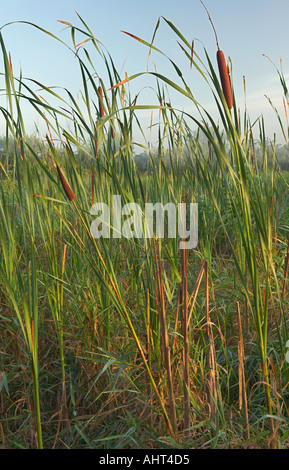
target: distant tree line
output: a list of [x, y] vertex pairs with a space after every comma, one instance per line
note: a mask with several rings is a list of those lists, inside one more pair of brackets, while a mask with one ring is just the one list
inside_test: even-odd
[[[12, 165], [14, 160], [15, 154], [19, 155], [20, 149], [19, 143], [15, 141], [12, 135], [7, 138], [3, 135], [0, 139], [0, 163], [3, 165]], [[152, 149], [149, 154], [146, 150], [139, 153], [134, 153], [135, 163], [140, 173], [152, 172], [154, 163], [157, 167], [159, 158], [157, 150]], [[276, 144], [274, 154], [275, 165], [284, 171], [289, 171], [289, 145], [284, 145]], [[47, 143], [34, 135], [26, 139], [29, 145], [38, 157], [42, 158], [48, 154], [49, 149]], [[82, 167], [86, 169], [92, 169], [94, 165], [95, 160], [89, 156], [86, 152], [78, 149], [74, 151], [75, 159], [80, 162]], [[204, 136], [200, 136], [199, 143], [204, 148], [204, 155], [208, 155], [214, 160], [213, 152]], [[255, 164], [260, 165], [265, 151], [256, 142], [255, 147]], [[273, 161], [273, 150], [272, 146], [268, 144], [266, 148], [267, 164], [270, 167]], [[182, 157], [185, 161], [189, 156], [189, 150], [185, 149]], [[65, 152], [64, 148], [60, 146], [57, 152], [65, 156]], [[170, 162], [168, 156], [166, 156], [166, 165], [169, 171], [170, 168]], [[118, 162], [119, 157], [115, 158]], [[93, 155], [93, 150], [90, 154]]]

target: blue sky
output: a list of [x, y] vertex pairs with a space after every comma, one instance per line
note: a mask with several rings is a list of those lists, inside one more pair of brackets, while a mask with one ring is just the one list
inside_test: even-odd
[[[20, 20], [32, 22], [50, 31], [66, 42], [70, 42], [69, 31], [56, 20], [68, 21], [77, 26], [82, 27], [75, 11], [79, 13], [98, 39], [103, 43], [111, 55], [119, 72], [123, 76], [146, 71], [148, 52], [146, 47], [120, 31], [125, 30], [150, 42], [158, 17], [163, 16], [173, 22], [190, 43], [194, 37], [196, 52], [203, 56], [203, 46], [207, 49], [213, 63], [216, 67], [216, 44], [214, 34], [206, 13], [199, 0], [147, 0], [143, 1], [121, 0], [100, 1], [96, 0], [52, 0], [48, 2], [11, 0], [1, 5], [1, 24]], [[282, 90], [275, 68], [262, 54], [266, 54], [278, 66], [282, 57], [284, 76], [289, 79], [289, 0], [245, 0], [241, 2], [229, 0], [204, 0], [214, 22], [218, 35], [220, 46], [226, 57], [230, 56], [233, 64], [234, 88], [240, 108], [244, 109], [243, 84], [243, 74], [246, 78], [247, 96], [247, 105], [252, 121], [262, 113], [265, 118], [268, 137], [272, 139], [276, 131], [282, 144], [278, 122], [264, 94], [270, 97], [283, 118]], [[14, 24], [1, 29], [7, 50], [11, 52], [14, 74], [18, 74], [21, 65], [23, 76], [36, 79], [48, 86], [56, 85], [69, 88], [75, 95], [81, 88], [81, 78], [76, 61], [61, 44], [32, 27], [24, 24]], [[176, 37], [164, 21], [161, 21], [154, 44], [171, 58], [181, 69], [192, 91], [203, 105], [214, 115], [215, 107], [210, 91], [204, 84], [196, 70], [191, 69], [176, 41]], [[156, 104], [154, 92], [148, 87], [155, 87], [155, 79], [145, 75], [130, 85], [132, 94], [142, 89], [142, 100], [152, 104]], [[154, 69], [179, 83], [170, 63], [156, 53], [152, 53], [149, 64], [150, 71]], [[170, 91], [173, 106], [191, 113], [195, 112], [191, 103]], [[27, 132], [33, 131], [32, 118], [27, 108]], [[102, 73], [102, 65], [99, 58], [95, 55], [94, 66]], [[146, 111], [142, 115], [143, 122], [150, 122], [150, 112]], [[0, 135], [4, 130], [0, 119]], [[79, 42], [84, 39], [79, 35]]]

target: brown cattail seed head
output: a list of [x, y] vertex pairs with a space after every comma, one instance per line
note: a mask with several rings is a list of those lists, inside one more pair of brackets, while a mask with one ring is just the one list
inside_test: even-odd
[[219, 49], [217, 52], [217, 59], [219, 71], [221, 82], [223, 92], [229, 109], [233, 108], [233, 99], [232, 95], [231, 84], [229, 75], [225, 59], [223, 52]]
[[75, 195], [69, 186], [63, 174], [58, 166], [59, 165], [55, 165], [57, 166], [57, 171], [65, 193], [70, 201], [73, 201], [75, 197]]

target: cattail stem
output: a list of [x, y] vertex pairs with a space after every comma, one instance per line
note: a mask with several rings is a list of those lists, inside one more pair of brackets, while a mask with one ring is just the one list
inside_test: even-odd
[[217, 35], [213, 22], [209, 13], [208, 10], [204, 4], [202, 0], [200, 0], [208, 15], [209, 19], [209, 21], [210, 21], [213, 28], [213, 29], [215, 36], [218, 49], [220, 49], [219, 46], [218, 38]]

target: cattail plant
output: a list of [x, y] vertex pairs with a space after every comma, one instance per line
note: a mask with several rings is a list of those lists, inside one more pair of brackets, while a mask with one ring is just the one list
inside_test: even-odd
[[223, 51], [220, 49], [217, 34], [213, 22], [209, 13], [202, 0], [201, 1], [207, 13], [215, 34], [218, 51], [217, 49], [217, 60], [220, 77], [223, 93], [227, 104], [229, 109], [232, 109], [233, 105], [233, 98], [232, 94], [231, 83], [229, 74], [225, 58]]

